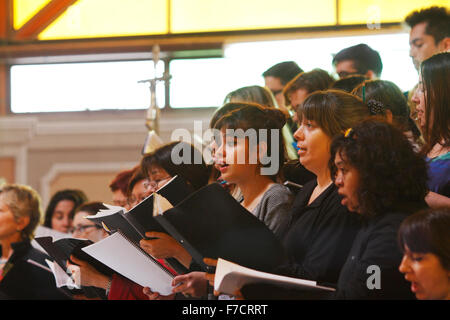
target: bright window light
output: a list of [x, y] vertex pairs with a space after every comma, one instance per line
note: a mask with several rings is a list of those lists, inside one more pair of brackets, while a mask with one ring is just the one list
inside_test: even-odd
[[233, 65], [239, 64], [236, 68], [242, 71], [234, 76], [238, 78], [248, 73], [253, 74], [253, 78], [247, 84], [263, 84], [261, 73], [278, 62], [291, 60], [296, 62], [305, 71], [310, 71], [315, 68], [320, 68], [334, 74], [332, 63], [333, 55], [343, 49], [363, 42], [380, 53], [383, 64], [381, 79], [392, 81], [404, 91], [410, 90], [418, 81], [418, 75], [409, 56], [409, 36], [407, 33], [370, 35], [359, 36], [324, 38], [290, 40], [233, 44], [228, 45], [225, 49], [225, 58], [231, 61]]
[[[371, 35], [258, 42], [229, 44], [225, 46], [223, 58], [185, 59], [171, 60], [170, 65], [170, 107], [177, 108], [216, 107], [223, 104], [225, 96], [231, 91], [244, 86], [257, 85], [265, 86], [262, 74], [266, 69], [279, 62], [290, 60], [296, 61], [303, 70], [309, 71], [315, 68], [321, 68], [333, 74], [332, 56], [344, 48], [361, 43], [365, 43], [380, 53], [383, 63], [381, 79], [392, 81], [404, 91], [410, 90], [418, 82], [418, 75], [409, 56], [408, 34], [404, 33]], [[137, 82], [154, 77], [153, 61], [128, 61], [118, 62], [23, 65], [13, 66], [11, 72], [11, 99], [12, 111], [17, 113], [32, 112], [69, 111], [111, 109], [146, 109], [150, 104], [150, 95], [149, 84]], [[157, 87], [157, 103], [161, 108], [165, 105], [164, 83], [160, 82]], [[159, 78], [164, 70], [164, 64], [160, 60], [156, 74]]]
[[[18, 65], [11, 67], [11, 106], [12, 112], [20, 113], [31, 112], [49, 112], [112, 109], [144, 109], [150, 106], [150, 91], [148, 83], [138, 83], [138, 81], [153, 78], [155, 73], [153, 61], [128, 61], [126, 62], [76, 63], [58, 64]], [[163, 107], [165, 103], [164, 84], [160, 82], [157, 87], [157, 105]], [[157, 67], [157, 77], [162, 74], [164, 66], [162, 60]]]
[[391, 81], [398, 85], [401, 90], [407, 91], [414, 87], [418, 79], [418, 75], [409, 56], [408, 34], [404, 33], [397, 34], [307, 39], [230, 44], [225, 47], [225, 58], [175, 60], [171, 62], [170, 69], [172, 77], [170, 101], [173, 108], [203, 107], [217, 107], [221, 105], [227, 93], [244, 86], [258, 85], [264, 86], [262, 73], [274, 64], [284, 61], [292, 60], [297, 62], [304, 71], [310, 71], [315, 68], [320, 68], [327, 71], [336, 78], [332, 64], [333, 55], [345, 48], [361, 43], [365, 43], [379, 52], [383, 63], [383, 70], [380, 79]]
[[170, 95], [171, 107], [176, 108], [201, 107], [217, 107], [222, 105], [226, 95], [230, 92], [249, 83], [253, 82], [255, 71], [258, 76], [259, 70], [253, 69], [251, 64], [244, 67], [239, 59], [210, 58], [208, 59], [194, 59], [172, 60], [170, 66], [170, 73], [172, 74]]

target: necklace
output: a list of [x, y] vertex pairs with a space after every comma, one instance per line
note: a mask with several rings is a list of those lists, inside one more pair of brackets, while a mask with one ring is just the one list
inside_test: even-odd
[[313, 191], [310, 197], [310, 199], [308, 203], [308, 205], [312, 203], [313, 201], [319, 197], [321, 193], [329, 187], [332, 183], [332, 181], [328, 183], [328, 184], [321, 188], [319, 188], [319, 185], [316, 186]]

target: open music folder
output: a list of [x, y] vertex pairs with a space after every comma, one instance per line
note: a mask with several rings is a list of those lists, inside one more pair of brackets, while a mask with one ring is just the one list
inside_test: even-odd
[[[44, 237], [37, 237], [35, 240], [53, 260], [53, 263], [57, 265], [62, 270], [67, 273], [67, 262], [74, 264], [70, 259], [71, 254], [72, 255], [79, 259], [87, 262], [97, 270], [106, 275], [110, 275], [114, 272], [110, 268], [98, 260], [93, 258], [89, 255], [82, 251], [82, 248], [90, 245], [94, 242], [85, 239], [65, 238], [55, 240], [50, 236], [46, 236]], [[83, 294], [90, 298], [93, 297], [102, 297], [105, 291], [98, 288], [82, 286], [81, 289], [77, 289], [69, 288], [70, 294]], [[52, 271], [56, 280], [58, 276], [52, 268]]]
[[[144, 234], [149, 231], [166, 232], [166, 231], [155, 218], [153, 215], [155, 205], [159, 215], [176, 205], [191, 194], [195, 190], [180, 176], [176, 175], [163, 186], [154, 193], [150, 195], [128, 211], [122, 207], [105, 204], [108, 209], [103, 209], [94, 215], [86, 216], [86, 218], [103, 227], [110, 233], [120, 231], [123, 236], [134, 244], [135, 247], [139, 247], [140, 240], [148, 238]], [[165, 261], [179, 273], [183, 273], [188, 272], [186, 268], [174, 258], [169, 258]]]
[[307, 280], [296, 278], [283, 276], [271, 273], [267, 273], [244, 267], [226, 260], [219, 258], [216, 267], [214, 285], [214, 290], [226, 294], [234, 295], [238, 291], [244, 286], [250, 284], [273, 284], [295, 289], [302, 290], [336, 291], [334, 288], [317, 285], [316, 281]]
[[173, 292], [171, 283], [174, 277], [174, 275], [154, 258], [128, 239], [119, 231], [89, 246], [83, 248], [82, 250], [96, 259], [100, 261], [123, 276], [144, 287], [149, 287], [153, 292], [157, 292], [163, 295], [169, 295]]
[[160, 206], [158, 214], [176, 205], [191, 194], [193, 191], [183, 178], [175, 176], [161, 188], [147, 197], [128, 211], [122, 207], [103, 204], [109, 209], [102, 209], [97, 214], [86, 216], [86, 218], [103, 227], [111, 233], [117, 230], [119, 230], [130, 240], [137, 244], [141, 239], [145, 239], [145, 232], [151, 231], [166, 232], [154, 218], [153, 214], [155, 201]]
[[203, 258], [207, 257], [216, 259], [220, 257], [244, 266], [264, 271], [270, 271], [285, 261], [286, 256], [282, 245], [270, 229], [232, 197], [229, 192], [217, 183], [212, 183], [200, 189], [172, 208], [155, 218], [171, 236], [175, 238], [191, 255], [196, 263], [200, 265], [205, 271], [209, 269], [203, 262]]

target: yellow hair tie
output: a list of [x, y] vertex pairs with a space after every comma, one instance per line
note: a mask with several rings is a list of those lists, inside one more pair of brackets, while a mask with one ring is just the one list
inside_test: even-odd
[[346, 138], [349, 136], [352, 131], [352, 128], [350, 128], [346, 130], [344, 136]]

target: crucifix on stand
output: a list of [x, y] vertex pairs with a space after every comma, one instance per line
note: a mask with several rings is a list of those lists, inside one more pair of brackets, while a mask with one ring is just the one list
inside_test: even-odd
[[141, 152], [143, 155], [153, 151], [157, 148], [163, 144], [163, 143], [159, 136], [159, 126], [160, 110], [157, 103], [156, 94], [156, 86], [159, 81], [169, 81], [172, 76], [165, 71], [163, 76], [157, 78], [157, 64], [159, 61], [159, 56], [160, 50], [159, 45], [155, 44], [152, 49], [152, 53], [154, 65], [154, 77], [151, 79], [141, 80], [137, 83], [149, 83], [150, 85], [151, 98], [150, 105], [147, 111], [145, 124], [148, 130], [148, 134]]

